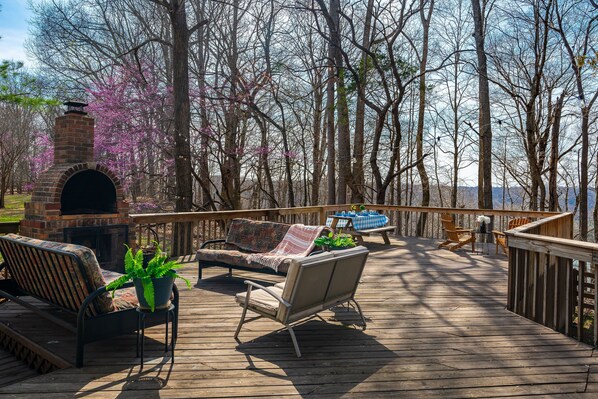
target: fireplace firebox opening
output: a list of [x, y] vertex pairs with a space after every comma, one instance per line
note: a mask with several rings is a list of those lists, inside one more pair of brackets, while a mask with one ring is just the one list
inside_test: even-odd
[[85, 170], [75, 174], [69, 178], [64, 187], [61, 194], [61, 214], [66, 215], [89, 214], [108, 214], [117, 212], [117, 194], [115, 186], [111, 179], [107, 175], [95, 170]]

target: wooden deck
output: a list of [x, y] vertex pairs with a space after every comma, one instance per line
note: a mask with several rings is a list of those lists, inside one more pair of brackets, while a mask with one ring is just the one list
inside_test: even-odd
[[[241, 312], [233, 298], [235, 293], [244, 290], [243, 279], [250, 278], [264, 282], [281, 281], [278, 277], [236, 272], [231, 279], [221, 267], [204, 270], [206, 278], [190, 291], [181, 289], [181, 310], [179, 334], [174, 367], [162, 353], [163, 328], [150, 329], [146, 349], [146, 367], [140, 374], [133, 335], [88, 346], [85, 368], [60, 370], [0, 388], [0, 397], [89, 398], [309, 397], [328, 398], [350, 397], [367, 398], [389, 397], [420, 398], [495, 397], [598, 398], [598, 354], [589, 347], [505, 310], [507, 281], [505, 256], [484, 256], [462, 251], [455, 253], [435, 248], [436, 241], [412, 239], [392, 240], [392, 246], [383, 246], [380, 238], [366, 240], [372, 251], [357, 296], [369, 323], [366, 332], [351, 324], [360, 322], [357, 313], [341, 308], [321, 313], [325, 322], [316, 318], [303, 323], [295, 330], [304, 356], [296, 359], [289, 335], [272, 322], [261, 320], [245, 325], [238, 343], [232, 337]], [[74, 362], [74, 339], [51, 324], [37, 319], [13, 304], [2, 304], [0, 308], [0, 320], [69, 361]], [[196, 281], [196, 266], [190, 263], [185, 273]]]

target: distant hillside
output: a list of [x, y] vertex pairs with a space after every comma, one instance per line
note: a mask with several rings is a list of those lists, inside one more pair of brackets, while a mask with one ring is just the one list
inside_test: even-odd
[[[522, 209], [524, 194], [524, 190], [520, 188], [511, 188], [505, 191], [505, 200], [506, 208]], [[569, 189], [567, 194], [565, 187], [561, 187], [559, 190], [559, 202], [562, 210], [565, 211], [567, 210], [572, 211], [575, 206], [575, 193], [573, 189]], [[459, 190], [464, 193], [464, 197], [468, 198], [473, 204], [477, 204], [477, 187], [459, 187]], [[498, 209], [502, 208], [503, 195], [503, 191], [502, 187], [493, 187], [493, 196], [494, 208]], [[596, 199], [596, 192], [591, 190], [588, 193], [588, 203], [590, 212], [593, 210]]]
[[[457, 207], [473, 208], [477, 208], [477, 187], [465, 186], [460, 186], [457, 203]], [[524, 200], [524, 190], [520, 188], [511, 188], [505, 191], [505, 209], [527, 209], [523, 206]], [[573, 189], [569, 189], [567, 194], [565, 187], [559, 188], [559, 198], [560, 206], [563, 211], [572, 211], [575, 206], [575, 193]], [[435, 189], [432, 194], [431, 205], [438, 206], [442, 203], [446, 207], [450, 201], [450, 187], [442, 187], [442, 202], [438, 196], [438, 193]], [[503, 191], [502, 187], [493, 187], [493, 200], [495, 209], [502, 209]], [[592, 212], [596, 201], [596, 192], [591, 190], [588, 194], [588, 201], [590, 212]], [[414, 187], [413, 205], [418, 205], [421, 197], [421, 187]], [[526, 196], [525, 200], [526, 204], [528, 200]]]

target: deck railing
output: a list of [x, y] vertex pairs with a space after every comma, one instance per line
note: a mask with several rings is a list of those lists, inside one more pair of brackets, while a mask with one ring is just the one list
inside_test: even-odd
[[[598, 324], [595, 320], [598, 310], [598, 291], [596, 287], [598, 256], [598, 244], [573, 240], [573, 214], [563, 213], [503, 210], [488, 210], [457, 208], [417, 207], [386, 205], [367, 205], [368, 209], [380, 211], [389, 217], [389, 224], [396, 227], [395, 234], [399, 236], [416, 236], [418, 218], [422, 213], [427, 215], [426, 227], [420, 237], [439, 239], [444, 238], [439, 215], [443, 213], [455, 214], [456, 223], [466, 228], [476, 228], [476, 218], [480, 215], [492, 216], [493, 224], [488, 228], [505, 231], [509, 219], [516, 217], [528, 217], [534, 222], [506, 232], [509, 251], [508, 297], [507, 308], [514, 312], [560, 332], [597, 346], [598, 340]], [[135, 236], [137, 245], [145, 245], [155, 240], [174, 256], [189, 255], [194, 253], [204, 241], [224, 237], [228, 225], [233, 218], [245, 218], [312, 225], [325, 223], [328, 216], [338, 211], [349, 210], [350, 205], [325, 205], [308, 207], [205, 212], [143, 214], [131, 215], [135, 226]], [[14, 231], [18, 224], [4, 224], [0, 230], [0, 234]], [[186, 248], [191, 249], [182, 253], [172, 253], [172, 248]], [[192, 228], [175, 229], [176, 223], [185, 224]]]
[[[324, 224], [328, 216], [342, 210], [348, 211], [351, 205], [326, 205], [320, 206], [270, 209], [205, 212], [143, 214], [131, 215], [136, 226], [137, 244], [146, 245], [154, 240], [159, 242], [162, 247], [170, 250], [173, 256], [187, 255], [199, 248], [202, 242], [212, 239], [223, 238], [226, 234], [226, 228], [233, 218], [244, 218], [291, 223], [301, 223], [311, 225]], [[418, 218], [421, 213], [425, 213], [428, 217], [425, 229], [420, 237], [440, 239], [444, 237], [439, 215], [444, 212], [456, 215], [457, 223], [466, 228], [476, 228], [476, 217], [480, 215], [492, 216], [494, 229], [501, 231], [505, 229], [510, 218], [523, 216], [535, 219], [556, 215], [552, 212], [514, 211], [508, 210], [487, 210], [460, 208], [418, 207], [386, 205], [367, 205], [368, 209], [382, 212], [389, 217], [389, 225], [397, 226], [395, 234], [401, 236], [415, 236]], [[172, 248], [185, 248], [184, 242], [191, 242], [191, 251], [179, 253], [172, 253]], [[186, 223], [192, 226], [188, 229], [174, 229], [175, 223]]]
[[596, 346], [598, 342], [598, 324], [595, 319], [598, 312], [598, 291], [596, 287], [598, 256], [598, 244], [573, 240], [573, 214], [566, 213], [539, 220], [533, 223], [510, 230], [506, 232], [509, 252], [508, 299], [507, 306], [509, 310], [560, 332]]

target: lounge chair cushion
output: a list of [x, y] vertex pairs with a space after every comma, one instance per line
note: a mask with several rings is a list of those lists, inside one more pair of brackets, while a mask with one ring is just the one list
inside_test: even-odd
[[[64, 294], [72, 294], [73, 298], [69, 298], [64, 303], [58, 304], [77, 312], [84, 298], [92, 292], [106, 284], [95, 255], [91, 249], [79, 245], [46, 241], [18, 235], [10, 233], [7, 237], [23, 243], [30, 244], [38, 247], [59, 250], [70, 253], [78, 257], [84, 270], [82, 272], [87, 276], [89, 287], [85, 287], [85, 281], [82, 281], [77, 277], [81, 275], [75, 272], [69, 273], [71, 280], [69, 282], [57, 281], [59, 274], [52, 273], [48, 270], [38, 270], [45, 274], [42, 278], [52, 281], [59, 287], [64, 286], [72, 287], [69, 293], [64, 290]], [[108, 313], [116, 310], [111, 296], [107, 293], [105, 293], [96, 298], [90, 309], [91, 314], [97, 314]], [[19, 286], [23, 287], [51, 302], [54, 300], [50, 297], [45, 297], [42, 292], [36, 293], [36, 289], [27, 281], [21, 281], [21, 277], [18, 273], [14, 273], [13, 277]]]
[[[250, 261], [247, 253], [236, 250], [221, 250], [203, 249], [196, 252], [197, 253], [196, 259], [201, 262], [218, 262], [223, 264], [248, 268], [259, 270], [264, 268], [263, 264], [254, 261]], [[291, 258], [283, 261], [278, 268], [278, 272], [287, 273], [291, 260]]]
[[245, 219], [234, 219], [231, 224], [225, 243], [237, 246], [241, 250], [258, 253], [267, 252], [273, 250], [282, 240], [290, 227], [289, 224], [261, 221], [257, 221]]
[[[261, 289], [255, 289], [251, 291], [249, 303], [248, 307], [269, 315], [275, 316], [278, 310], [279, 302], [273, 297], [265, 291]], [[245, 303], [247, 292], [245, 291], [235, 295], [236, 302], [242, 305]], [[268, 288], [277, 294], [281, 296], [283, 290], [275, 285]]]

